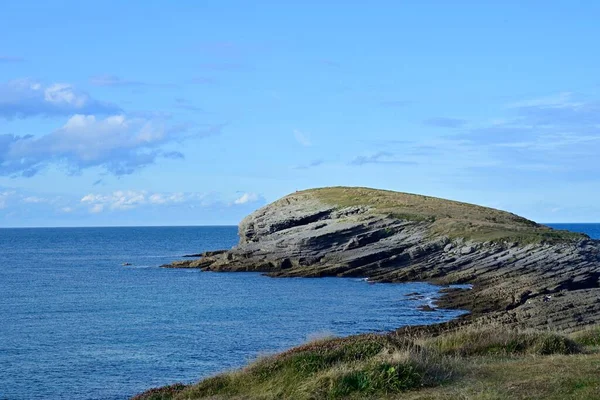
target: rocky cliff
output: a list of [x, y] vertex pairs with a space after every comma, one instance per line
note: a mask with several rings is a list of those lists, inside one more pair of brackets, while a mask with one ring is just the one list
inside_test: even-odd
[[600, 322], [600, 243], [581, 234], [554, 230], [510, 213], [469, 204], [423, 196], [362, 188], [337, 187], [296, 192], [258, 210], [244, 219], [239, 226], [240, 243], [229, 251], [204, 253], [200, 259], [174, 262], [171, 267], [199, 268], [209, 271], [260, 271], [276, 277], [309, 277], [340, 276], [365, 277], [374, 282], [426, 281], [443, 284], [468, 283], [474, 285], [471, 290], [449, 291], [440, 302], [442, 306], [465, 308], [472, 311], [470, 319], [496, 320], [514, 326], [572, 330], [583, 325]]

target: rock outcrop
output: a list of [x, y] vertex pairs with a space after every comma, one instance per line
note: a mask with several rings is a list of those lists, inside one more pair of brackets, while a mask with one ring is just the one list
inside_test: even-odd
[[441, 284], [470, 283], [473, 289], [448, 291], [438, 305], [472, 310], [471, 319], [494, 320], [513, 326], [572, 330], [584, 325], [600, 322], [600, 243], [581, 234], [553, 230], [512, 214], [483, 207], [429, 197], [361, 188], [327, 188], [294, 193], [258, 210], [244, 219], [239, 226], [240, 243], [230, 251], [204, 253], [200, 259], [174, 262], [170, 267], [200, 268], [207, 271], [259, 271], [275, 277], [365, 277], [374, 282], [426, 281]]

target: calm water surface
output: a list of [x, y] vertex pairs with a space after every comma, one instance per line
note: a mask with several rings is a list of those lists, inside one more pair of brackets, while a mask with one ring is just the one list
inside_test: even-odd
[[[231, 247], [237, 242], [236, 227], [162, 227], [146, 228], [0, 229], [0, 399], [123, 399], [151, 387], [180, 381], [190, 382], [225, 369], [239, 366], [262, 353], [276, 351], [296, 345], [315, 335], [333, 334], [346, 335], [364, 332], [389, 330], [405, 325], [441, 322], [458, 316], [460, 311], [419, 312], [416, 308], [436, 297], [438, 288], [427, 284], [370, 284], [357, 279], [326, 278], [320, 279], [273, 279], [250, 273], [221, 274], [157, 268], [185, 254]], [[600, 234], [600, 225], [564, 228]], [[405, 295], [417, 291], [425, 297], [417, 301]]]

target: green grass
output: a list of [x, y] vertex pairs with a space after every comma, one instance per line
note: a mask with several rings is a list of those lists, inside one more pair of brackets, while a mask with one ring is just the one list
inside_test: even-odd
[[509, 241], [521, 244], [569, 242], [587, 238], [584, 234], [552, 229], [511, 213], [491, 208], [460, 202], [421, 195], [357, 187], [328, 187], [297, 192], [289, 195], [298, 198], [315, 199], [323, 203], [339, 208], [354, 206], [366, 206], [371, 208], [371, 212], [390, 216], [402, 220], [431, 223], [431, 233], [437, 235], [446, 235], [452, 238], [463, 238], [479, 241], [504, 242]]
[[595, 326], [580, 331], [572, 334], [572, 338], [579, 344], [583, 346], [591, 346], [600, 347], [600, 327]]
[[464, 399], [562, 398], [597, 399], [600, 394], [600, 348], [590, 347], [588, 338], [594, 338], [593, 334], [574, 334], [573, 338], [545, 331], [519, 331], [498, 327], [476, 328], [471, 326], [436, 336], [423, 334], [410, 336], [397, 334], [379, 335], [363, 335], [314, 341], [273, 356], [262, 358], [240, 370], [224, 373], [188, 386], [172, 386], [151, 390], [139, 396], [137, 400], [158, 399], [331, 399], [394, 398], [421, 399], [431, 398]]
[[566, 354], [575, 354], [581, 352], [581, 347], [572, 339], [552, 332], [524, 331], [510, 330], [499, 327], [490, 326], [485, 328], [477, 329], [463, 329], [428, 339], [427, 344], [443, 354], [459, 356], [505, 356], [526, 354], [537, 355]]

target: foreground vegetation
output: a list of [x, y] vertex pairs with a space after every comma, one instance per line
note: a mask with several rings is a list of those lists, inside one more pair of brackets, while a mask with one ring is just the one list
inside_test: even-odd
[[420, 195], [383, 190], [355, 187], [328, 187], [294, 193], [293, 196], [303, 196], [312, 197], [324, 203], [340, 207], [359, 206], [369, 206], [376, 212], [401, 219], [416, 221], [426, 221], [432, 223], [432, 234], [439, 235], [446, 235], [453, 238], [462, 238], [480, 241], [512, 241], [520, 244], [539, 243], [553, 243], [579, 240], [588, 236], [563, 230], [555, 230], [511, 213], [491, 208], [455, 201]]
[[192, 385], [179, 384], [152, 390], [138, 396], [136, 400], [197, 399], [348, 399], [370, 398], [396, 399], [600, 399], [600, 327], [576, 333], [568, 337], [550, 332], [510, 330], [502, 327], [478, 327], [469, 326], [439, 335], [399, 333], [383, 335], [364, 335], [315, 341], [279, 354], [261, 359], [240, 370], [221, 374]]

